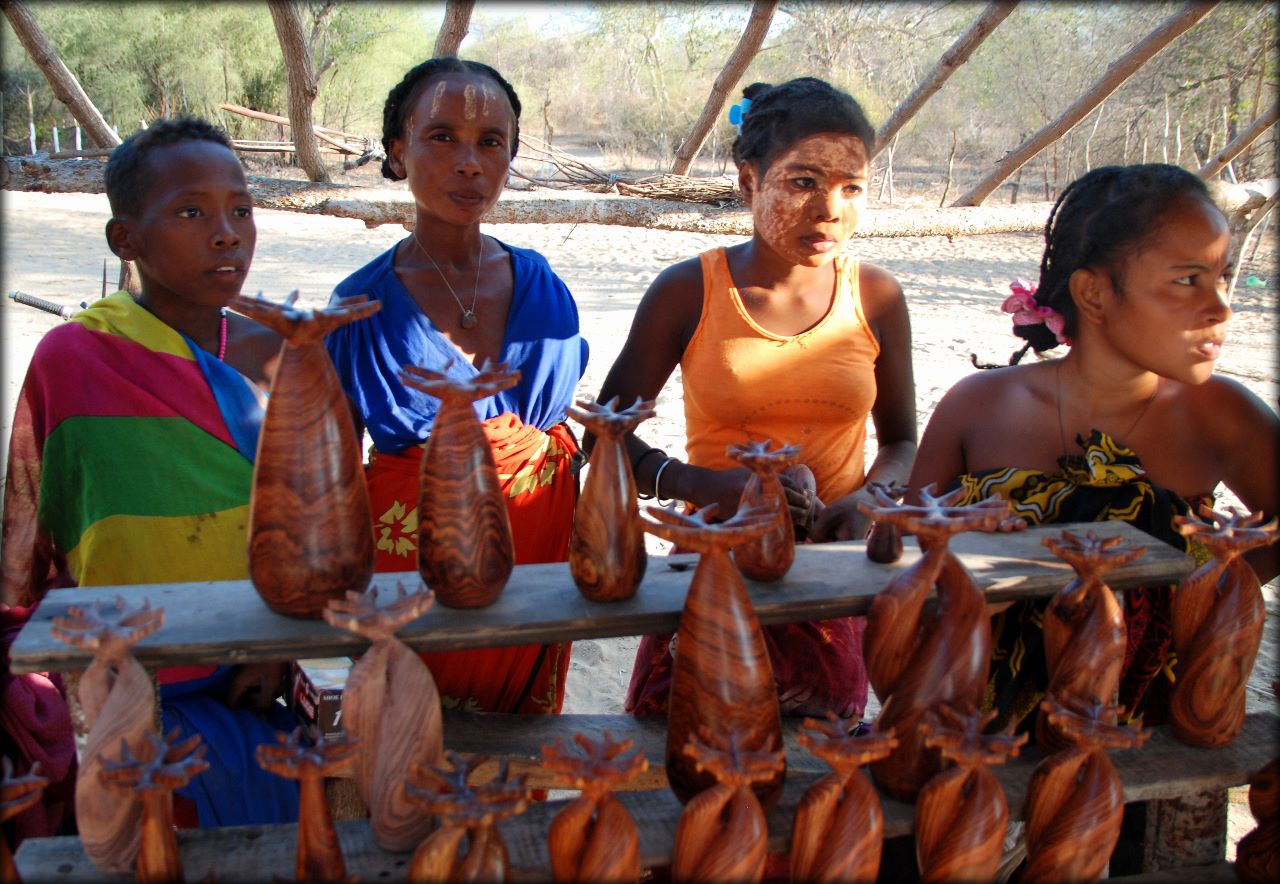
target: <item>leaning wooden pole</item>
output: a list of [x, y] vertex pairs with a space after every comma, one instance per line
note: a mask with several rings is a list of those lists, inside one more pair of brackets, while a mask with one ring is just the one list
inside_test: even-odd
[[1280, 102], [1277, 102], [1265, 113], [1256, 118], [1250, 125], [1198, 170], [1197, 174], [1203, 179], [1209, 179], [1217, 175], [1222, 169], [1280, 119]]
[[292, 138], [299, 165], [312, 182], [326, 182], [330, 180], [322, 159], [313, 129], [312, 118], [312, 106], [318, 92], [311, 56], [303, 30], [297, 7], [292, 0], [267, 0], [282, 53], [287, 75], [288, 89], [288, 109]]
[[74, 74], [68, 69], [36, 21], [27, 4], [16, 0], [0, 0], [0, 6], [17, 36], [35, 65], [41, 70], [59, 101], [63, 103], [97, 147], [110, 148], [120, 144], [121, 140], [108, 124], [84, 91]]
[[1194, 0], [1169, 17], [1158, 27], [1126, 53], [1112, 63], [1102, 77], [1060, 116], [1037, 132], [1004, 157], [989, 174], [951, 205], [958, 207], [979, 205], [1020, 167], [1057, 140], [1082, 120], [1138, 69], [1209, 13], [1217, 4], [1217, 0]]
[[775, 0], [757, 0], [753, 4], [749, 20], [739, 41], [716, 80], [702, 112], [689, 134], [677, 149], [671, 173], [685, 176], [724, 109], [731, 91], [736, 85], [759, 50], [766, 36], [779, 3]]
[[433, 52], [433, 57], [457, 55], [461, 43], [469, 31], [469, 25], [474, 5], [474, 0], [447, 0], [444, 19], [438, 33]]
[[894, 111], [876, 134], [875, 155], [879, 153], [959, 67], [964, 64], [976, 49], [1014, 9], [1018, 0], [993, 0], [970, 26], [952, 45], [907, 97]]

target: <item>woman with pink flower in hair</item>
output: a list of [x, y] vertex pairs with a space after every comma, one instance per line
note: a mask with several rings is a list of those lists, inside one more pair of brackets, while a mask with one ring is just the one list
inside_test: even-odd
[[[911, 473], [912, 488], [964, 486], [966, 504], [995, 494], [1011, 501], [1015, 514], [1028, 524], [1123, 520], [1180, 549], [1192, 551], [1172, 523], [1224, 484], [1251, 510], [1274, 516], [1278, 509], [1276, 454], [1280, 446], [1280, 422], [1272, 409], [1237, 382], [1214, 373], [1232, 313], [1225, 288], [1231, 275], [1228, 225], [1200, 178], [1178, 167], [1156, 164], [1096, 169], [1071, 184], [1057, 201], [1047, 223], [1038, 286], [1015, 283], [1002, 309], [1013, 315], [1013, 333], [1027, 342], [1006, 367], [970, 374], [947, 393], [930, 419]], [[1018, 602], [995, 614], [993, 658], [986, 702], [1001, 712], [993, 727], [1030, 728], [1047, 682], [1042, 628], [1043, 602]], [[1128, 591], [1124, 602], [1128, 637], [1118, 702], [1149, 726], [1163, 722], [1176, 663], [1170, 654], [1170, 586]], [[1264, 583], [1279, 571], [1275, 548], [1257, 551], [1249, 561]], [[1040, 352], [1066, 345], [1063, 357], [1018, 364], [1029, 348]]]

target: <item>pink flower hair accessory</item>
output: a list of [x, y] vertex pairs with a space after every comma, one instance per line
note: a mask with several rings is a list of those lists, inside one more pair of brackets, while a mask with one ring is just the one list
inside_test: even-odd
[[1043, 324], [1053, 333], [1059, 344], [1070, 345], [1071, 341], [1064, 333], [1065, 327], [1065, 318], [1057, 311], [1051, 307], [1037, 304], [1035, 297], [1036, 286], [1017, 279], [1010, 283], [1011, 294], [1001, 305], [1001, 311], [1013, 314], [1013, 322], [1015, 326]]

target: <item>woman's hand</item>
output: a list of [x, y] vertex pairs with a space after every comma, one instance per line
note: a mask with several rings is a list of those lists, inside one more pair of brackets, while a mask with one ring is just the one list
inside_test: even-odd
[[816, 542], [859, 540], [866, 538], [872, 520], [858, 509], [859, 503], [871, 508], [879, 507], [879, 504], [865, 487], [841, 498], [825, 508], [816, 518], [810, 534], [810, 539]]

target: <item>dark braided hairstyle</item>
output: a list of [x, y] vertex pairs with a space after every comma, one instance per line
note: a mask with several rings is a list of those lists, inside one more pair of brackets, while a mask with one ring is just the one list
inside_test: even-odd
[[[1095, 268], [1107, 272], [1117, 293], [1124, 294], [1120, 268], [1128, 257], [1148, 246], [1158, 234], [1163, 216], [1185, 199], [1196, 198], [1214, 204], [1207, 187], [1198, 176], [1180, 167], [1164, 164], [1098, 167], [1070, 184], [1055, 202], [1045, 227], [1045, 245], [1035, 299], [1038, 305], [1051, 307], [1063, 316], [1065, 337], [1075, 337], [1079, 317], [1068, 286], [1073, 272], [1083, 268]], [[1030, 349], [1042, 352], [1059, 345], [1054, 333], [1044, 324], [1014, 326], [1014, 334], [1029, 342], [1009, 360], [1014, 365]]]
[[140, 211], [145, 201], [150, 177], [147, 160], [150, 152], [159, 147], [191, 141], [211, 141], [232, 150], [232, 142], [224, 132], [202, 118], [191, 116], [181, 116], [156, 120], [148, 128], [137, 131], [112, 150], [104, 171], [104, 186], [111, 210], [114, 216], [131, 215]]
[[[413, 67], [389, 93], [385, 103], [382, 142], [385, 151], [390, 154], [392, 140], [403, 137], [407, 114], [417, 100], [426, 84], [436, 75], [452, 73], [476, 74], [490, 78], [500, 86], [506, 94], [513, 112], [515, 132], [510, 145], [511, 158], [515, 158], [519, 143], [519, 119], [521, 112], [521, 103], [512, 85], [492, 67], [481, 62], [460, 59], [455, 56], [442, 56], [429, 59]], [[388, 159], [384, 158], [381, 167], [382, 175], [391, 180], [403, 180], [390, 167]]]
[[740, 133], [731, 148], [735, 163], [754, 162], [762, 173], [777, 156], [802, 139], [815, 134], [828, 133], [850, 134], [862, 141], [869, 160], [874, 150], [875, 132], [859, 103], [848, 94], [817, 78], [801, 77], [775, 86], [762, 83], [754, 83], [744, 89], [743, 94], [751, 103], [743, 118]]

